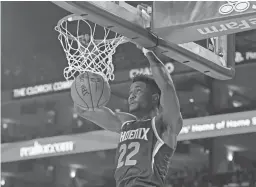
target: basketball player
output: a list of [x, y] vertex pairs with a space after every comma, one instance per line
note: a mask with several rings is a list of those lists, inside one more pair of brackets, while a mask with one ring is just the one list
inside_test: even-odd
[[148, 58], [154, 79], [144, 75], [139, 75], [134, 78], [130, 88], [129, 96], [128, 100], [130, 113], [114, 112], [110, 109], [106, 107], [99, 108], [94, 111], [87, 111], [75, 105], [77, 111], [80, 116], [87, 119], [108, 130], [120, 133], [120, 138], [116, 155], [116, 169], [115, 176], [117, 187], [163, 187], [165, 179], [168, 169], [170, 160], [176, 147], [177, 137], [182, 127], [182, 118], [179, 103], [172, 80], [164, 65], [153, 52], [143, 49], [144, 54]]

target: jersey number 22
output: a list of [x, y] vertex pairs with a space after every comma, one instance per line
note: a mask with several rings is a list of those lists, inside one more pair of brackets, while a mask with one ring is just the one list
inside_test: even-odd
[[119, 150], [120, 154], [118, 160], [117, 168], [119, 168], [123, 166], [123, 165], [127, 166], [136, 165], [137, 161], [138, 160], [132, 160], [132, 157], [136, 155], [139, 151], [140, 147], [140, 143], [138, 142], [131, 142], [128, 146], [125, 144], [123, 144], [121, 145]]

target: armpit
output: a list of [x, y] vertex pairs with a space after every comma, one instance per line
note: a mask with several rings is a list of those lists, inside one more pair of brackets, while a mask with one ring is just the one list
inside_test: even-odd
[[170, 133], [167, 131], [166, 131], [162, 133], [162, 138], [165, 144], [166, 144], [171, 148], [174, 150], [176, 149], [177, 143], [177, 137], [176, 133]]

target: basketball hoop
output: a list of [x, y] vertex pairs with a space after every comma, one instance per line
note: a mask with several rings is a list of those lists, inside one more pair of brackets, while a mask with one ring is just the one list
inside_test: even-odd
[[[117, 46], [128, 41], [128, 39], [118, 33], [114, 33], [107, 28], [98, 25], [94, 23], [90, 23], [86, 20], [86, 16], [81, 16], [73, 14], [65, 17], [60, 20], [55, 28], [55, 30], [59, 32], [58, 38], [62, 46], [67, 58], [68, 62], [68, 67], [65, 68], [63, 73], [66, 80], [73, 80], [80, 74], [86, 72], [90, 72], [98, 74], [108, 81], [110, 80], [114, 80], [114, 67], [112, 61], [112, 56], [116, 51]], [[95, 39], [96, 31], [98, 27], [104, 30], [102, 34], [105, 36], [101, 39]]]

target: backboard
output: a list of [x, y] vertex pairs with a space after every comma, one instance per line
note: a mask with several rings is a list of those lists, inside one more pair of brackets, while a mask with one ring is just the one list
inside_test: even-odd
[[152, 31], [160, 37], [177, 44], [200, 40], [212, 37], [227, 35], [254, 29], [256, 29], [256, 2], [252, 1], [183, 1], [179, 2], [175, 1], [155, 1], [153, 5], [153, 20]]
[[[130, 39], [131, 42], [163, 54], [181, 63], [183, 63], [207, 75], [217, 79], [224, 80], [232, 78], [234, 75], [234, 49], [235, 43], [233, 35], [229, 35], [220, 37], [220, 33], [213, 33], [209, 36], [203, 35], [203, 37], [198, 37], [194, 38], [193, 35], [186, 34], [186, 37], [182, 34], [178, 37], [183, 40], [176, 40], [172, 41], [168, 35], [163, 37], [154, 32], [157, 28], [155, 23], [158, 18], [155, 10], [159, 11], [158, 2], [155, 2], [153, 7], [146, 7], [153, 11], [148, 13], [151, 19], [149, 24], [145, 22], [145, 18], [139, 9], [123, 2], [118, 3], [107, 1], [93, 1], [95, 2], [88, 1], [84, 2], [78, 1], [74, 2], [52, 2], [74, 14], [86, 16], [87, 19], [103, 27], [105, 27]], [[212, 37], [209, 41], [211, 41], [213, 47], [212, 51], [191, 41], [200, 40]], [[230, 29], [232, 30], [223, 34], [232, 34], [239, 31]], [[182, 38], [190, 38], [185, 40]]]

